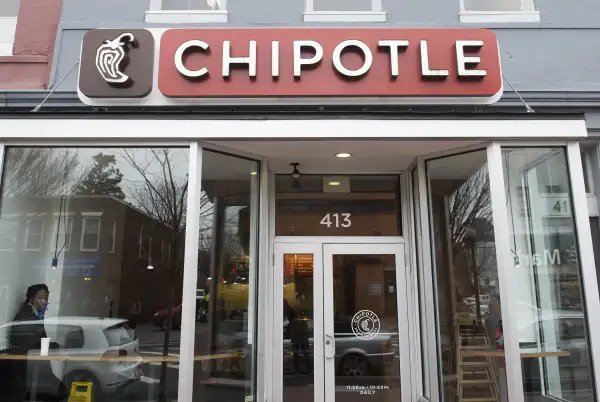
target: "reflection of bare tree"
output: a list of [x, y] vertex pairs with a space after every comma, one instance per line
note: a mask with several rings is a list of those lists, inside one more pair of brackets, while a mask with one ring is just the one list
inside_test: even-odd
[[481, 306], [480, 295], [481, 279], [490, 277], [489, 269], [493, 261], [488, 252], [484, 255], [477, 253], [478, 243], [486, 241], [492, 232], [492, 211], [489, 180], [487, 167], [482, 167], [457, 188], [448, 200], [449, 220], [453, 258], [456, 259], [461, 253], [465, 258], [471, 291], [475, 298], [476, 321], [481, 321]]
[[492, 213], [490, 193], [490, 188], [487, 168], [485, 167], [480, 169], [459, 187], [449, 198], [449, 209], [450, 227], [452, 238], [452, 244], [456, 252], [461, 248], [468, 229], [473, 227], [476, 220], [483, 221], [491, 221]]
[[[179, 161], [183, 156], [181, 151], [167, 148], [143, 150], [143, 157], [137, 154], [135, 149], [125, 149], [122, 153], [124, 160], [140, 174], [141, 181], [129, 181], [128, 191], [136, 206], [152, 217], [159, 223], [171, 229], [168, 242], [171, 252], [168, 256], [169, 298], [167, 310], [167, 320], [163, 345], [163, 356], [168, 356], [172, 324], [176, 282], [182, 271], [182, 265], [184, 249], [188, 185], [187, 162], [185, 166], [185, 174], [176, 172], [182, 166]], [[162, 363], [159, 387], [159, 401], [166, 401], [166, 383], [167, 363], [166, 358]], [[212, 209], [209, 198], [203, 193], [200, 208], [200, 222], [212, 214]]]
[[65, 191], [65, 186], [67, 182], [75, 173], [79, 165], [77, 153], [71, 154], [60, 149], [52, 148], [10, 148], [6, 155], [6, 166], [10, 167], [5, 169], [3, 197], [24, 196], [55, 195]]
[[[175, 290], [177, 278], [182, 269], [181, 262], [182, 261], [188, 186], [188, 175], [183, 176], [176, 173], [174, 163], [182, 156], [173, 154], [179, 150], [165, 148], [161, 149], [142, 150], [145, 157], [139, 157], [135, 149], [126, 149], [121, 152], [124, 160], [140, 174], [141, 181], [130, 181], [129, 192], [136, 206], [152, 217], [161, 224], [171, 229], [168, 238], [169, 248], [171, 252], [167, 254], [168, 286], [168, 301], [167, 320], [163, 345], [163, 356], [168, 356], [173, 317], [172, 311], [175, 303]], [[166, 384], [167, 362], [165, 358], [162, 363], [159, 387], [159, 401], [166, 401]]]

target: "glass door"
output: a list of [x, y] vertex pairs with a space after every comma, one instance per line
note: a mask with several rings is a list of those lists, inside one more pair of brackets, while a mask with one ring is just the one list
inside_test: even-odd
[[281, 300], [274, 305], [273, 379], [275, 395], [281, 395], [281, 400], [288, 402], [356, 401], [385, 402], [411, 399], [410, 364], [408, 353], [399, 352], [409, 350], [408, 332], [407, 291], [405, 276], [404, 244], [325, 244], [316, 241], [308, 243], [275, 243], [275, 273], [274, 300]]
[[[325, 398], [327, 402], [339, 401], [350, 402], [359, 401], [380, 402], [410, 400], [409, 361], [407, 294], [403, 244], [323, 244], [324, 328], [323, 342], [325, 373]], [[406, 373], [406, 380], [401, 376]]]

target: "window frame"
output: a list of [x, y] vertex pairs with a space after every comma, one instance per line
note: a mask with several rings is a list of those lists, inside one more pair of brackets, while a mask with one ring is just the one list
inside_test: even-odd
[[371, 11], [314, 11], [314, 0], [305, 0], [304, 18], [304, 22], [386, 22], [387, 16], [382, 6], [382, 0], [371, 0]]
[[460, 0], [460, 11], [459, 15], [461, 23], [473, 23], [477, 24], [482, 23], [533, 23], [540, 22], [540, 16], [539, 11], [536, 10], [534, 0], [520, 0], [521, 6], [519, 11], [488, 11], [466, 10], [465, 7], [465, 0]]
[[[101, 221], [102, 221], [101, 217], [102, 213], [101, 212], [97, 213], [89, 213], [83, 212], [82, 215], [81, 229], [80, 240], [80, 251], [87, 252], [95, 252], [99, 251], [100, 238], [101, 228]], [[86, 221], [93, 219], [98, 220], [98, 226], [96, 248], [94, 249], [90, 249], [84, 248], [84, 241]]]
[[[69, 251], [72, 240], [72, 236], [74, 221], [74, 213], [54, 213], [52, 221], [52, 237], [50, 240], [50, 251], [57, 251], [62, 248], [62, 251]], [[61, 222], [60, 227], [64, 227], [64, 220], [70, 220], [71, 224], [70, 229], [68, 233], [68, 240], [70, 241], [64, 243], [64, 247], [56, 247], [58, 246], [52, 242], [58, 237], [67, 235], [67, 232], [61, 233], [57, 223], [60, 218]], [[68, 229], [68, 223], [67, 226]]]
[[[2, 221], [7, 222], [11, 222], [11, 224], [15, 226], [16, 231], [18, 231], [21, 220], [21, 214], [7, 214], [0, 217], [0, 225]], [[5, 251], [14, 251], [18, 243], [18, 236], [6, 236], [11, 238], [14, 242], [12, 248], [2, 248], [2, 242], [0, 242], [0, 252]], [[4, 235], [0, 233], [0, 237], [4, 237]]]
[[145, 22], [150, 23], [186, 24], [191, 23], [224, 23], [228, 22], [227, 0], [219, 0], [222, 9], [218, 10], [162, 10], [162, 0], [150, 0], [150, 6], [145, 15]]
[[116, 250], [116, 234], [117, 222], [115, 221], [111, 221], [111, 227], [109, 248], [108, 253], [111, 254], [115, 254]]
[[17, 15], [11, 16], [0, 16], [0, 56], [13, 56], [13, 50], [16, 33], [17, 22], [18, 18], [18, 11], [20, 7], [20, 0], [16, 0], [17, 6]]
[[[24, 242], [23, 251], [41, 251], [43, 243], [44, 236], [43, 238], [45, 227], [45, 221], [44, 214], [37, 214], [27, 214], [27, 223], [25, 232], [24, 237]], [[30, 235], [30, 224], [32, 220], [38, 220], [42, 221], [41, 233], [35, 234], [40, 236], [39, 246], [36, 248], [28, 248], [28, 239]]]

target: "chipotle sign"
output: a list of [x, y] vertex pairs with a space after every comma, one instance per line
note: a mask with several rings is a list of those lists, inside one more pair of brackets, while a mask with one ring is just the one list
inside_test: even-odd
[[94, 30], [87, 33], [83, 41], [79, 83], [79, 93], [84, 102], [96, 105], [124, 104], [167, 105], [258, 103], [312, 103], [425, 104], [491, 104], [503, 94], [497, 39], [492, 31], [483, 29], [384, 29], [290, 28], [286, 29], [236, 29]]

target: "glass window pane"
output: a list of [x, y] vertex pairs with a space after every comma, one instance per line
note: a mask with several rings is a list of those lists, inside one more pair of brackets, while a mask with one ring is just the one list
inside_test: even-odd
[[2, 0], [2, 4], [0, 6], [0, 17], [17, 17], [20, 3], [20, 0]]
[[336, 375], [335, 380], [336, 399], [348, 401], [361, 401], [367, 395], [372, 402], [401, 401], [400, 374], [400, 352], [399, 342], [398, 321], [398, 288], [396, 280], [397, 261], [394, 254], [358, 255], [336, 254], [332, 257], [333, 273], [333, 301]]
[[314, 0], [313, 5], [315, 11], [372, 11], [372, 0]]
[[464, 0], [464, 6], [466, 11], [497, 11], [495, 12], [504, 11], [521, 11], [521, 0]]
[[[511, 231], [511, 250], [515, 258], [515, 266], [511, 271], [512, 294], [518, 306], [514, 321], [517, 326], [521, 353], [535, 358], [522, 358], [524, 388], [527, 392], [525, 400], [536, 400], [540, 395], [569, 401], [594, 401], [589, 340], [587, 332], [579, 263], [579, 257], [568, 175], [566, 152], [564, 148], [508, 148], [502, 150], [505, 182]], [[552, 192], [545, 191], [549, 186], [557, 190]]]
[[[75, 396], [91, 396], [91, 401], [118, 402], [177, 400], [180, 313], [188, 165], [188, 150], [164, 148], [10, 148], [6, 149], [2, 181], [0, 229], [10, 231], [14, 240], [0, 234], [0, 344], [0, 390], [3, 400], [19, 401], [27, 393], [34, 400], [73, 401]], [[174, 244], [171, 259], [160, 264], [152, 254], [138, 259], [137, 246], [139, 227], [143, 224], [155, 238]], [[108, 253], [112, 245], [112, 225], [104, 223], [114, 222], [122, 230], [113, 254]], [[46, 345], [45, 337], [49, 339], [48, 358], [40, 357]], [[79, 395], [71, 394], [74, 385]]]
[[283, 399], [291, 401], [304, 401], [309, 402], [314, 401], [314, 383], [313, 368], [315, 363], [314, 344], [314, 256], [310, 254], [284, 254], [283, 273], [284, 280], [283, 295], [284, 328], [283, 335]]
[[442, 391], [446, 401], [476, 400], [481, 401], [506, 400], [507, 393], [504, 358], [503, 328], [494, 239], [494, 229], [489, 179], [485, 149], [428, 161], [426, 167], [429, 186], [430, 217], [433, 245], [432, 254], [436, 275], [439, 340], [440, 367]]
[[259, 164], [255, 161], [204, 150], [202, 158], [202, 187], [199, 208], [199, 242], [196, 317], [195, 359], [193, 401], [197, 402], [219, 400], [242, 400], [255, 394], [256, 342], [253, 341], [256, 335], [256, 297], [252, 298], [257, 283], [253, 278], [257, 277], [257, 251], [253, 241], [257, 234], [258, 192], [258, 178]]
[[396, 236], [401, 234], [399, 199], [399, 183], [398, 176], [333, 176], [305, 175], [296, 180], [287, 175], [277, 175], [276, 180], [276, 236]]
[[220, 0], [162, 0], [162, 9], [165, 10], [220, 10]]

